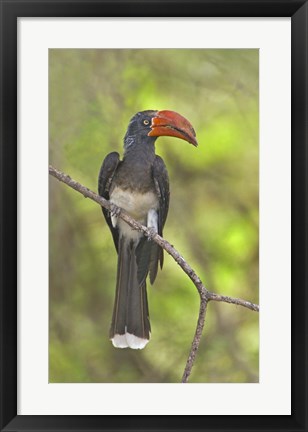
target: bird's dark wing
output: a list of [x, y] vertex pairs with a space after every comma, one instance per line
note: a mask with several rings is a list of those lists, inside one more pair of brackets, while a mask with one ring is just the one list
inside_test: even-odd
[[[163, 228], [167, 217], [169, 206], [169, 179], [167, 170], [164, 162], [162, 158], [158, 156], [156, 156], [153, 166], [153, 176], [155, 187], [156, 193], [158, 197], [159, 201], [158, 216], [158, 233], [161, 237], [163, 233]], [[153, 283], [156, 277], [157, 273], [158, 266], [158, 262], [160, 262], [160, 267], [163, 268], [163, 249], [156, 244], [153, 244], [151, 248], [150, 269], [149, 267], [150, 278], [150, 282]]]
[[[118, 166], [121, 162], [119, 158], [119, 153], [115, 152], [111, 152], [113, 153], [108, 154], [104, 160], [101, 167], [99, 174], [98, 183], [98, 189], [99, 195], [103, 197], [108, 200], [110, 199], [109, 192], [112, 180], [116, 170]], [[106, 209], [102, 207], [102, 210], [107, 223], [111, 231], [116, 249], [118, 252], [118, 241], [119, 237], [118, 228], [114, 228], [111, 221], [110, 212]]]
[[169, 198], [170, 194], [169, 187], [169, 179], [167, 170], [165, 164], [163, 160], [160, 156], [156, 156], [153, 166], [153, 176], [155, 184], [156, 192], [158, 196], [159, 200], [158, 223], [158, 234], [162, 236], [163, 228], [167, 217], [169, 206]]

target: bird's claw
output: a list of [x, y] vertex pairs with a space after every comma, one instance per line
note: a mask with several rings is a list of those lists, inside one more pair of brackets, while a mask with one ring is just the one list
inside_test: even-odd
[[113, 217], [117, 217], [119, 216], [121, 212], [121, 208], [118, 207], [112, 203], [110, 203], [110, 207], [109, 212], [110, 210], [110, 216]]
[[150, 227], [148, 227], [148, 238], [147, 236], [148, 241], [154, 240], [153, 239], [154, 237], [157, 233], [158, 232], [154, 229], [156, 228]]

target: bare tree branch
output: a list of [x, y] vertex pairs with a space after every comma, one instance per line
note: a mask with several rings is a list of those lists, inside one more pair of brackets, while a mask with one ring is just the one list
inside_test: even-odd
[[259, 312], [259, 306], [248, 301], [236, 298], [221, 295], [215, 294], [217, 293], [208, 292], [208, 298], [209, 302], [210, 300], [219, 302], [223, 302], [242, 306], [251, 309], [251, 310]]
[[[191, 347], [182, 378], [182, 383], [187, 383], [190, 375], [195, 359], [200, 342], [205, 321], [207, 307], [208, 301], [213, 301], [229, 303], [242, 306], [254, 311], [259, 311], [259, 306], [248, 301], [216, 294], [207, 290], [196, 273], [175, 248], [166, 240], [157, 234], [153, 234], [153, 232], [130, 217], [126, 212], [119, 208], [119, 216], [129, 225], [154, 241], [170, 254], [191, 280], [197, 288], [200, 298], [200, 306], [197, 324], [195, 333]], [[89, 198], [110, 211], [110, 202], [79, 183], [74, 180], [69, 176], [50, 165], [48, 173], [82, 194], [85, 198]], [[112, 209], [118, 209], [114, 204]]]

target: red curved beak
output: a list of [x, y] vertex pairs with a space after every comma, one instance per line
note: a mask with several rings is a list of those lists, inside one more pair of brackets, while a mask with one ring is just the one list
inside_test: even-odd
[[164, 110], [162, 111], [158, 111], [156, 115], [152, 119], [151, 130], [148, 134], [148, 136], [171, 136], [179, 138], [184, 140], [196, 146], [198, 145], [195, 132], [192, 126], [188, 120], [179, 114], [173, 111]]

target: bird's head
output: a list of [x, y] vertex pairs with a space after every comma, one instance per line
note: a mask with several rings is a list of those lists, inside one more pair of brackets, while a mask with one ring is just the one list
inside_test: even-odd
[[158, 111], [150, 110], [139, 112], [131, 119], [129, 124], [125, 138], [126, 143], [133, 138], [137, 137], [148, 142], [148, 137], [152, 137], [153, 142], [160, 136], [170, 136], [182, 139], [196, 146], [198, 145], [195, 132], [192, 126], [188, 120], [176, 112], [167, 110]]

